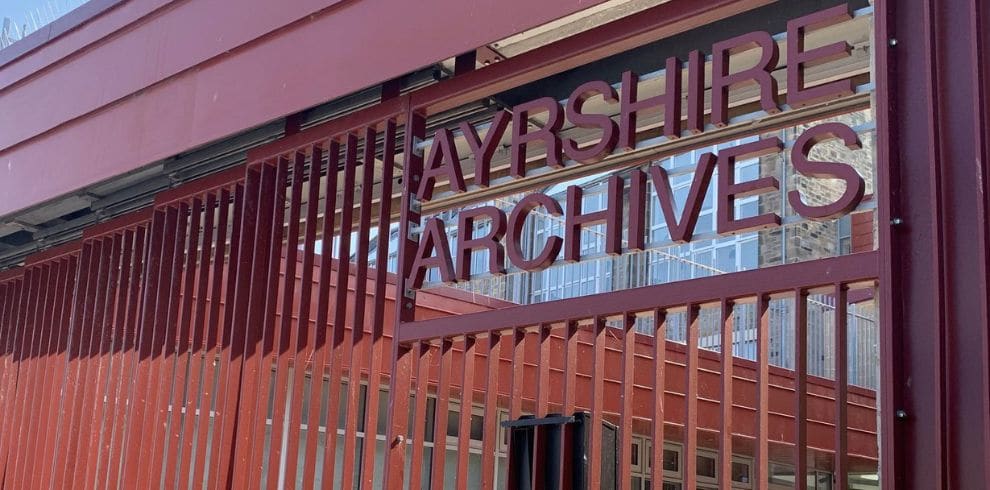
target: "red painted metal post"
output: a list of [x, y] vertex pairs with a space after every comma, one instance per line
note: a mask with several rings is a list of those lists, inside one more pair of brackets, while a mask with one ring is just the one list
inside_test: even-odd
[[58, 410], [60, 403], [60, 395], [64, 383], [65, 355], [68, 333], [68, 318], [71, 307], [73, 286], [76, 281], [78, 256], [74, 254], [64, 260], [62, 273], [59, 279], [57, 307], [53, 317], [53, 343], [49, 351], [48, 372], [46, 382], [49, 395], [43, 408], [47, 414], [43, 418], [39, 436], [43, 443], [39, 449], [44, 458], [36, 463], [32, 485], [51, 484], [51, 469], [50, 462], [55, 458], [51, 456], [58, 423]]
[[448, 413], [449, 409], [451, 377], [452, 376], [453, 340], [444, 337], [440, 342], [437, 353], [439, 357], [439, 370], [436, 393], [436, 400], [434, 416], [434, 445], [433, 449], [430, 482], [430, 488], [441, 489], [445, 487], [446, 441], [448, 433]]
[[38, 305], [44, 301], [50, 279], [50, 268], [43, 264], [31, 268], [30, 272], [34, 279], [33, 288], [28, 299], [30, 309], [24, 323], [20, 327], [28, 331], [18, 375], [18, 397], [22, 399], [22, 411], [16, 415], [20, 418], [18, 424], [17, 445], [23, 449], [17, 451], [8, 463], [12, 466], [4, 477], [6, 484], [15, 487], [24, 487], [23, 471], [28, 455], [23, 451], [32, 449], [30, 428], [35, 421], [34, 414], [37, 394], [36, 382], [38, 367], [37, 357], [44, 334], [42, 316], [44, 312]]
[[96, 485], [97, 467], [103, 456], [101, 440], [107, 419], [107, 400], [109, 393], [108, 368], [110, 364], [113, 338], [115, 301], [121, 275], [120, 263], [124, 237], [118, 232], [104, 239], [111, 242], [111, 250], [108, 263], [108, 280], [105, 288], [99, 293], [103, 297], [99, 323], [99, 333], [94, 346], [93, 354], [96, 358], [96, 367], [93, 404], [88, 412], [90, 417], [95, 417], [94, 424], [87, 438], [80, 441], [80, 447], [85, 450], [87, 456], [85, 465], [80, 468], [81, 472], [83, 488], [91, 488]]
[[730, 299], [722, 298], [721, 303], [721, 340], [720, 344], [721, 356], [720, 370], [721, 390], [721, 407], [719, 445], [719, 464], [718, 478], [720, 490], [730, 490], [732, 486], [733, 434], [734, 429], [732, 417], [733, 411], [733, 356], [734, 304]]
[[795, 489], [804, 490], [807, 480], [807, 398], [808, 394], [807, 385], [807, 364], [808, 348], [807, 315], [807, 300], [808, 292], [802, 288], [798, 288], [794, 293], [794, 343], [795, 409], [794, 415], [795, 429], [794, 464], [795, 470]]
[[[330, 297], [333, 241], [335, 234], [335, 222], [340, 151], [339, 144], [331, 140], [327, 147], [326, 187], [323, 211], [324, 219], [321, 240], [319, 288], [318, 293], [314, 349], [311, 366], [310, 401], [307, 413], [307, 439], [305, 449], [305, 461], [303, 469], [303, 488], [312, 488], [315, 482], [316, 458], [321, 409], [323, 380], [330, 344], [327, 338], [328, 322], [328, 314], [330, 310]], [[331, 435], [331, 425], [336, 423], [327, 418], [327, 438]]]
[[62, 485], [71, 485], [83, 481], [87, 454], [80, 454], [81, 444], [88, 439], [93, 412], [91, 407], [95, 404], [95, 374], [93, 357], [99, 330], [95, 327], [106, 288], [109, 269], [110, 245], [106, 240], [98, 240], [94, 245], [94, 252], [92, 257], [96, 271], [95, 277], [90, 278], [84, 301], [84, 306], [78, 330], [80, 339], [77, 350], [80, 366], [76, 382], [78, 386], [73, 397], [69, 398], [73, 406], [69, 421], [65, 463], [62, 469]]
[[121, 367], [119, 373], [119, 382], [114, 429], [111, 436], [107, 473], [103, 480], [108, 488], [121, 485], [122, 461], [124, 457], [124, 450], [128, 437], [129, 422], [135, 399], [133, 395], [133, 384], [138, 358], [138, 316], [140, 312], [140, 301], [145, 281], [145, 265], [149, 248], [146, 239], [149, 229], [147, 225], [138, 227], [134, 234], [132, 257], [128, 270], [130, 287], [126, 291], [124, 324], [121, 342]]
[[308, 189], [306, 205], [306, 224], [304, 232], [302, 270], [297, 324], [292, 362], [292, 378], [290, 407], [287, 416], [289, 423], [287, 438], [286, 465], [284, 481], [291, 485], [296, 485], [302, 416], [304, 408], [302, 404], [305, 384], [307, 365], [312, 355], [315, 333], [310, 321], [315, 260], [316, 231], [317, 232], [322, 160], [322, 147], [315, 145], [309, 148], [310, 165], [308, 176]]
[[[549, 410], [549, 401], [551, 388], [550, 381], [550, 366], [551, 360], [550, 351], [552, 339], [552, 324], [540, 324], [535, 336], [538, 341], [538, 346], [536, 364], [536, 380], [535, 393], [536, 391], [534, 415], [539, 418], [546, 417]], [[547, 464], [543, 457], [543, 450], [542, 445], [546, 443], [541, 436], [540, 429], [536, 428], [534, 433], [532, 459], [531, 466], [534, 470], [531, 475], [531, 484], [534, 489], [543, 488], [543, 476], [540, 471], [536, 471], [535, 468], [543, 468]]]
[[848, 287], [840, 283], [835, 285], [834, 335], [835, 411], [834, 481], [836, 488], [848, 488], [848, 470], [849, 466], [848, 447], [848, 329], [847, 321], [848, 309]]
[[195, 268], [195, 286], [193, 316], [190, 320], [191, 338], [189, 346], [188, 363], [189, 383], [183, 405], [182, 421], [173, 433], [178, 435], [176, 442], [177, 467], [177, 482], [188, 482], [191, 475], [192, 460], [195, 447], [194, 429], [197, 421], [206, 412], [200, 408], [202, 403], [202, 394], [204, 387], [213, 383], [203, 383], [203, 366], [206, 361], [204, 343], [210, 325], [206, 322], [208, 289], [212, 266], [211, 257], [215, 234], [222, 236], [216, 233], [215, 222], [217, 211], [216, 193], [210, 192], [204, 197], [203, 214], [202, 239], [198, 253], [198, 264]]
[[769, 307], [770, 298], [768, 294], [762, 293], [757, 296], [756, 305], [757, 325], [756, 384], [756, 434], [754, 454], [754, 481], [756, 485], [755, 490], [767, 490], [769, 479], [769, 359], [769, 328], [771, 319]]
[[[590, 442], [588, 446], [589, 460], [588, 481], [591, 486], [601, 481], [602, 472], [603, 435], [604, 385], [605, 369], [594, 369], [592, 376], [592, 392]], [[594, 337], [594, 344], [593, 365], [600, 367], [605, 365], [606, 341], [607, 326], [605, 317], [595, 317], [593, 325]]]
[[[8, 314], [10, 307], [10, 299], [13, 295], [13, 279], [0, 283], [0, 322], [0, 361], [0, 408], [6, 413], [10, 413], [10, 406], [9, 401], [11, 396], [8, 392], [8, 379], [11, 372], [14, 368], [12, 348], [11, 344], [14, 331], [8, 320]], [[7, 450], [5, 432], [0, 432], [0, 472], [6, 473], [6, 454]], [[4, 421], [0, 420], [0, 431], [7, 425]]]
[[[16, 414], [16, 406], [18, 399], [16, 395], [17, 378], [18, 374], [22, 339], [26, 335], [24, 329], [18, 327], [23, 324], [19, 321], [21, 311], [25, 308], [23, 299], [27, 294], [29, 277], [22, 276], [12, 280], [8, 285], [8, 302], [5, 315], [6, 330], [8, 334], [6, 353], [7, 354], [4, 372], [4, 388], [5, 404], [4, 408], [6, 413]], [[14, 416], [0, 418], [0, 472], [6, 475], [9, 464], [10, 449], [14, 444], [14, 439], [11, 435], [17, 421]]]
[[51, 268], [46, 264], [40, 264], [33, 267], [35, 282], [31, 295], [28, 299], [30, 309], [22, 327], [31, 332], [31, 339], [25, 348], [21, 362], [23, 366], [18, 374], [17, 384], [24, 390], [24, 404], [19, 415], [22, 420], [20, 424], [20, 433], [17, 438], [18, 451], [16, 457], [9, 461], [13, 466], [8, 472], [6, 479], [14, 488], [22, 488], [26, 486], [24, 471], [28, 459], [33, 456], [33, 444], [34, 428], [39, 421], [38, 406], [39, 391], [37, 387], [40, 373], [40, 358], [41, 346], [46, 333], [44, 323], [46, 294], [51, 280]]
[[988, 331], [988, 276], [987, 163], [990, 159], [990, 122], [987, 117], [990, 100], [987, 72], [990, 43], [986, 32], [990, 16], [984, 2], [968, 0], [878, 0], [876, 38], [877, 74], [878, 194], [885, 197], [879, 201], [878, 216], [881, 259], [880, 289], [881, 357], [885, 360], [880, 405], [887, 415], [881, 419], [881, 473], [884, 487], [912, 489], [981, 488], [990, 479], [990, 406], [990, 343]]
[[470, 479], [468, 474], [469, 462], [469, 455], [471, 436], [471, 420], [473, 413], [473, 406], [476, 356], [477, 350], [477, 340], [473, 335], [464, 338], [463, 363], [460, 382], [461, 386], [461, 397], [457, 436], [458, 436], [455, 487], [460, 488], [468, 488]]
[[663, 480], [663, 452], [665, 437], [665, 406], [664, 402], [666, 383], [666, 358], [667, 348], [666, 344], [667, 330], [667, 316], [665, 311], [658, 309], [654, 311], [654, 337], [653, 370], [654, 385], [653, 396], [652, 444], [651, 481], [654, 488], [663, 488], [660, 484]]
[[[275, 389], [271, 425], [266, 485], [271, 489], [278, 486], [281, 475], [282, 448], [284, 436], [283, 431], [286, 415], [286, 404], [289, 394], [289, 388], [292, 384], [289, 380], [289, 350], [298, 344], [299, 333], [304, 326], [300, 324], [293, 330], [293, 301], [296, 296], [296, 274], [300, 220], [306, 154], [300, 150], [291, 155], [292, 165], [291, 170], [290, 197], [288, 213], [284, 265], [284, 278], [280, 281], [282, 292], [280, 325], [278, 329], [277, 342], [273, 350], [275, 369], [273, 381]], [[288, 162], [283, 161], [278, 164], [287, 166]], [[281, 228], [279, 222], [274, 225]]]
[[[371, 325], [371, 356], [368, 362], [368, 397], [365, 422], [366, 441], [362, 460], [362, 488], [373, 488], [375, 480], [376, 438], [379, 419], [388, 415], [378, 413], [382, 370], [386, 367], [384, 326], [386, 316], [385, 303], [388, 272], [389, 240], [384, 238], [389, 236], [392, 219], [391, 215], [393, 182], [396, 144], [396, 125], [394, 119], [388, 119], [385, 124], [385, 129], [381, 168], [381, 180], [377, 235], [378, 243], [375, 261], [374, 290], [373, 296], [374, 302]], [[390, 397], [393, 403], [399, 402], [405, 408], [403, 414], [407, 411], [408, 397]], [[390, 443], [385, 441], [386, 451]]]
[[12, 476], [14, 471], [7, 471], [15, 467], [14, 462], [10, 459], [16, 460], [16, 454], [11, 455], [11, 449], [15, 444], [17, 439], [13, 434], [18, 428], [19, 420], [19, 402], [23, 399], [19, 396], [18, 381], [21, 372], [25, 338], [30, 337], [30, 332], [22, 326], [26, 325], [22, 318], [30, 288], [33, 283], [34, 275], [31, 271], [24, 271], [22, 280], [19, 286], [21, 290], [17, 296], [15, 311], [10, 321], [15, 337], [10, 349], [11, 363], [8, 376], [9, 387], [7, 392], [10, 399], [8, 410], [9, 416], [3, 418], [3, 432], [0, 436], [0, 468], [3, 472], [0, 476], [0, 483], [6, 484], [8, 472]]
[[39, 408], [42, 413], [37, 431], [38, 442], [37, 451], [28, 483], [34, 487], [52, 483], [46, 478], [50, 475], [51, 468], [46, 466], [46, 462], [51, 460], [50, 453], [46, 449], [54, 435], [52, 428], [57, 424], [56, 399], [61, 388], [63, 362], [59, 363], [59, 354], [64, 345], [63, 337], [66, 330], [65, 326], [67, 322], [62, 321], [71, 298], [67, 297], [75, 278], [75, 262], [76, 256], [72, 255], [60, 261], [57, 266], [60, 270], [56, 280], [53, 300], [48, 304], [51, 309], [49, 343], [45, 352], [44, 377], [42, 388], [44, 395]]
[[252, 434], [252, 444], [250, 454], [249, 482], [264, 482], [265, 461], [263, 452], [270, 447], [271, 437], [266, 433], [277, 431], [274, 419], [268, 429], [270, 415], [274, 410], [274, 405], [271, 395], [275, 394], [274, 387], [277, 383], [277, 358], [280, 354], [279, 346], [284, 330], [278, 327], [275, 322], [278, 306], [280, 284], [289, 289], [294, 288], [294, 277], [280, 275], [281, 270], [288, 267], [283, 258], [288, 252], [284, 251], [284, 235], [287, 218], [286, 213], [289, 165], [287, 156], [274, 159], [275, 170], [274, 191], [267, 257], [268, 270], [262, 292], [264, 297], [262, 322], [262, 334], [257, 353], [259, 365], [257, 381], [259, 385], [255, 410], [255, 420], [251, 427]]
[[165, 447], [168, 441], [168, 422], [175, 407], [172, 401], [172, 380], [169, 375], [173, 366], [176, 349], [175, 337], [178, 328], [181, 293], [183, 261], [189, 228], [190, 211], [188, 203], [182, 202], [172, 210], [177, 216], [174, 241], [167, 242], [174, 245], [169, 258], [169, 265], [165, 269], [170, 280], [157, 306], [162, 321], [158, 326], [155, 337], [155, 348], [152, 364], [153, 411], [150, 417], [146, 417], [147, 436], [151, 445], [144, 455], [144, 477], [149, 481], [160, 481], [164, 476]]
[[[407, 290], [406, 279], [409, 275], [414, 260], [413, 253], [417, 240], [410, 236], [411, 226], [416, 226], [420, 219], [418, 208], [413, 210], [413, 203], [416, 199], [416, 188], [423, 170], [423, 153], [416, 148], [419, 140], [425, 137], [426, 117], [410, 105], [410, 100], [407, 95], [402, 101], [405, 118], [403, 189], [400, 209], [398, 277], [395, 288], [396, 294], [395, 333], [393, 340], [390, 392], [394, 402], [389, 406], [389, 426], [386, 438], [388, 448], [384, 465], [385, 469], [384, 483], [391, 490], [403, 489], [405, 466], [405, 445], [402, 441], [408, 432], [407, 423], [408, 405], [404, 396], [411, 388], [410, 379], [414, 358], [409, 345], [402, 345], [398, 340], [399, 325], [414, 319], [416, 303], [415, 292]], [[426, 384], [417, 377], [417, 388], [425, 394], [425, 390], [419, 389]], [[412, 472], [418, 471], [414, 457]], [[419, 407], [419, 395], [416, 400], [417, 414]], [[414, 455], [415, 445], [422, 443], [414, 438]], [[414, 478], [410, 477], [410, 481], [417, 482]]]
[[[342, 483], [341, 488], [349, 489], [354, 487], [355, 473], [360, 473], [355, 466], [357, 451], [357, 434], [360, 427], [358, 422], [364, 422], [359, 411], [360, 405], [362, 369], [365, 365], [365, 360], [369, 353], [369, 336], [365, 324], [367, 295], [368, 267], [370, 244], [370, 232], [372, 217], [372, 198], [376, 153], [375, 144], [377, 133], [373, 127], [367, 127], [364, 133], [364, 156], [361, 162], [355, 162], [362, 170], [357, 238], [356, 267], [355, 276], [350, 353], [351, 353], [348, 375], [351, 381], [348, 385], [343, 461], [341, 479]], [[364, 426], [364, 444], [373, 446], [375, 442], [375, 428]], [[370, 373], [366, 393], [377, 390], [377, 386], [370, 385]], [[377, 410], [377, 406], [365, 405], [365, 412]]]
[[[195, 431], [197, 435], [195, 443], [196, 458], [192, 463], [192, 480], [196, 485], [207, 484], [205, 475], [207, 460], [213, 453], [207, 449], [217, 445], [217, 438], [213, 435], [216, 431], [211, 429], [210, 421], [214, 419], [214, 402], [219, 408], [220, 404], [219, 392], [214, 389], [224, 386], [214, 380], [223, 379], [220, 375], [222, 370], [220, 364], [224, 362], [221, 357], [222, 342], [226, 334], [224, 327], [228, 320], [222, 316], [225, 283], [224, 276], [233, 276], [236, 258], [237, 225], [236, 215], [231, 224], [229, 219], [232, 212], [230, 189], [223, 188], [218, 191], [216, 232], [210, 277], [210, 289], [208, 302], [209, 312], [202, 317], [205, 321], [204, 351], [201, 398]], [[230, 245], [229, 257], [226, 257], [228, 240]], [[228, 223], [234, 230], [228, 235]], [[240, 205], [234, 204], [238, 210]], [[215, 423], [215, 428], [221, 424]]]
[[281, 233], [281, 219], [276, 227], [276, 210], [279, 217], [284, 207], [284, 171], [267, 162], [259, 164], [260, 182], [258, 189], [258, 220], [253, 239], [253, 258], [248, 287], [244, 290], [247, 296], [238, 299], [247, 303], [243, 327], [246, 331], [235, 429], [234, 458], [230, 477], [233, 488], [245, 488], [257, 485], [260, 481], [259, 464], [261, 460], [258, 445], [264, 446], [264, 424], [271, 367], [265, 363], [265, 354], [268, 347], [267, 336], [269, 324], [268, 307], [270, 286], [278, 270], [277, 247], [275, 227]]
[[[248, 173], [245, 182], [235, 187], [231, 220], [230, 248], [226, 281], [223, 286], [224, 303], [222, 324], [223, 328], [218, 338], [219, 362], [217, 404], [209, 462], [212, 467], [209, 474], [210, 482], [208, 488], [215, 489], [228, 486], [234, 434], [234, 417], [227, 413], [236, 411], [240, 371], [240, 366], [243, 361], [244, 329], [238, 327], [241, 323], [235, 323], [235, 316], [240, 315], [240, 308], [237, 302], [238, 295], [246, 286], [246, 273], [241, 271], [251, 266], [250, 237], [256, 224], [257, 201], [254, 197], [257, 187], [256, 174]], [[205, 462], [202, 474], [206, 475]]]
[[[525, 346], [526, 334], [524, 328], [516, 328], [511, 330], [512, 341], [511, 362], [511, 376], [509, 392], [509, 420], [518, 420], [522, 414], [522, 400], [524, 391], [525, 353]], [[515, 473], [516, 467], [509, 465], [507, 476], [509, 482], [517, 481], [517, 477]], [[513, 438], [510, 436], [508, 450], [510, 456], [513, 452]]]
[[633, 416], [635, 377], [635, 363], [636, 335], [635, 325], [637, 320], [635, 312], [625, 312], [622, 317], [623, 327], [622, 367], [621, 378], [621, 412], [619, 416], [619, 479], [618, 488], [626, 488], [629, 484], [629, 476], [632, 471]]
[[20, 396], [24, 399], [18, 438], [19, 450], [15, 456], [13, 469], [6, 476], [6, 480], [12, 482], [12, 487], [21, 488], [26, 486], [24, 470], [33, 451], [35, 435], [34, 429], [38, 421], [38, 400], [41, 394], [38, 388], [38, 380], [40, 373], [40, 353], [46, 333], [45, 320], [46, 310], [43, 306], [48, 298], [49, 287], [52, 282], [52, 268], [45, 263], [31, 268], [37, 278], [30, 300], [32, 311], [23, 327], [31, 332], [31, 342], [27, 345], [22, 362], [24, 366], [18, 380]]
[[[358, 138], [350, 132], [347, 136], [344, 165], [343, 198], [341, 208], [341, 220], [338, 241], [337, 280], [335, 286], [336, 297], [334, 302], [333, 335], [329, 353], [330, 361], [328, 392], [326, 396], [327, 404], [327, 431], [326, 448], [324, 452], [323, 476], [325, 484], [335, 484], [337, 439], [336, 431], [342, 393], [343, 359], [343, 346], [346, 330], [348, 293], [350, 274], [351, 237], [353, 228], [354, 196], [357, 166], [357, 152]], [[359, 379], [352, 379], [348, 383], [360, 383]], [[322, 388], [318, 391], [323, 399]]]
[[[166, 238], [174, 233], [168, 225], [165, 210], [159, 210], [154, 213], [148, 235], [148, 249], [139, 316], [136, 326], [136, 347], [138, 351], [135, 359], [132, 404], [125, 432], [125, 441], [121, 455], [122, 479], [122, 487], [132, 487], [138, 484], [139, 478], [140, 451], [144, 440], [144, 421], [151, 409], [149, 401], [150, 366], [152, 359], [155, 313], [155, 307], [163, 279], [163, 269], [165, 262]], [[66, 395], [66, 400], [72, 400], [71, 396]], [[80, 277], [86, 277], [85, 271]]]
[[42, 307], [47, 301], [52, 278], [52, 268], [47, 264], [40, 264], [33, 267], [39, 279], [33, 297], [29, 299], [33, 304], [33, 313], [24, 326], [32, 332], [33, 339], [26, 353], [26, 359], [22, 362], [25, 367], [17, 382], [25, 388], [21, 395], [26, 399], [21, 427], [22, 434], [18, 440], [19, 450], [12, 469], [12, 475], [6, 476], [17, 488], [26, 486], [24, 470], [30, 464], [28, 460], [34, 452], [35, 427], [38, 421], [38, 401], [41, 394], [38, 385], [41, 351], [46, 334], [45, 323], [46, 308]]
[[686, 308], [686, 350], [687, 354], [685, 368], [685, 401], [686, 407], [685, 416], [683, 454], [684, 488], [695, 488], [697, 477], [697, 458], [698, 392], [698, 380], [699, 358], [698, 346], [699, 338], [699, 315], [700, 307], [696, 304], [688, 304]]
[[484, 401], [484, 422], [481, 487], [484, 490], [493, 490], [495, 481], [495, 474], [496, 454], [499, 443], [499, 385], [502, 344], [502, 333], [492, 331], [488, 334], [486, 367], [487, 371], [487, 380]]
[[550, 324], [543, 324], [539, 326], [537, 338], [539, 339], [539, 346], [537, 364], [536, 406], [535, 413], [538, 418], [546, 417], [549, 410], [550, 396], [552, 389], [550, 382], [551, 356], [552, 330], [553, 326]]
[[44, 471], [41, 466], [48, 456], [43, 450], [46, 440], [48, 412], [50, 411], [53, 387], [51, 381], [52, 373], [58, 368], [53, 364], [54, 350], [58, 335], [58, 327], [57, 323], [58, 307], [63, 301], [60, 293], [63, 286], [68, 280], [66, 276], [66, 262], [57, 259], [50, 262], [51, 273], [44, 307], [46, 311], [43, 317], [45, 336], [37, 358], [40, 370], [40, 379], [36, 382], [41, 396], [35, 408], [37, 422], [28, 434], [35, 438], [33, 451], [33, 455], [27, 462], [25, 470], [24, 485], [33, 487], [43, 485], [38, 476]]
[[102, 488], [106, 486], [106, 469], [110, 456], [110, 450], [116, 426], [116, 416], [119, 412], [118, 407], [124, 404], [119, 399], [119, 390], [122, 373], [120, 369], [120, 363], [123, 357], [120, 344], [123, 338], [124, 324], [124, 315], [126, 311], [127, 291], [130, 287], [130, 265], [133, 243], [133, 230], [120, 230], [118, 236], [121, 241], [119, 259], [115, 266], [119, 269], [117, 283], [114, 293], [114, 305], [111, 312], [112, 318], [109, 332], [110, 336], [107, 352], [108, 363], [106, 378], [106, 401], [103, 408], [103, 424], [96, 449], [98, 456], [92, 469], [87, 468], [87, 473], [92, 475], [92, 478], [87, 477], [87, 483], [94, 488]]
[[243, 374], [247, 384], [243, 389], [248, 396], [239, 407], [246, 416], [238, 422], [248, 424], [238, 427], [238, 441], [235, 451], [239, 458], [235, 461], [234, 486], [246, 481], [248, 486], [259, 485], [262, 480], [265, 448], [269, 440], [266, 433], [274, 361], [270, 357], [275, 349], [277, 331], [274, 320], [277, 307], [286, 201], [286, 184], [288, 168], [284, 158], [280, 157], [271, 162], [264, 162], [262, 168], [263, 176], [267, 175], [271, 182], [262, 186], [261, 199], [263, 213], [263, 229], [259, 230], [255, 259], [256, 265], [263, 264], [264, 269], [257, 278], [261, 283], [252, 283], [249, 318], [249, 339], [245, 349], [246, 368]]
[[237, 188], [241, 205], [240, 212], [235, 214], [234, 225], [238, 227], [236, 239], [237, 246], [236, 255], [232, 252], [230, 262], [237, 265], [228, 275], [223, 346], [225, 351], [221, 368], [222, 401], [218, 404], [219, 426], [216, 430], [219, 440], [213, 443], [214, 452], [210, 460], [214, 468], [209, 472], [214, 482], [211, 488], [226, 488], [230, 486], [234, 466], [240, 396], [242, 389], [242, 369], [245, 362], [245, 353], [247, 338], [247, 304], [252, 272], [257, 268], [254, 255], [257, 229], [263, 224], [258, 215], [264, 207], [259, 195], [262, 180], [260, 170], [248, 168], [244, 185]]
[[[423, 473], [427, 416], [427, 402], [429, 391], [428, 384], [430, 367], [431, 351], [430, 345], [425, 342], [417, 342], [413, 350], [416, 363], [414, 375], [416, 383], [415, 401], [412, 434], [413, 440], [412, 444], [411, 465], [409, 478], [410, 486], [422, 483]], [[389, 480], [390, 486], [401, 483], [401, 481]], [[400, 484], [393, 488], [401, 488]], [[434, 434], [434, 443], [436, 440], [436, 434]]]
[[[563, 384], [562, 415], [571, 416], [576, 412], [578, 352], [579, 340], [578, 334], [579, 330], [578, 322], [574, 320], [565, 320], [564, 324], [565, 336], [564, 343], [563, 376]], [[573, 485], [572, 478], [573, 468], [569, 462], [565, 461], [560, 468], [561, 472], [560, 479], [562, 486], [566, 488]], [[561, 432], [561, 447], [567, 447], [568, 437], [565, 430]]]
[[164, 482], [166, 488], [174, 488], [179, 480], [179, 464], [182, 429], [187, 416], [192, 416], [187, 411], [187, 401], [190, 394], [187, 390], [187, 370], [191, 355], [191, 341], [192, 319], [196, 280], [196, 261], [200, 238], [200, 228], [203, 212], [203, 200], [199, 197], [195, 197], [191, 200], [189, 224], [186, 247], [183, 256], [185, 261], [181, 274], [181, 296], [174, 339], [166, 339], [174, 344], [174, 354], [171, 358], [168, 373], [170, 409], [166, 418], [166, 438], [164, 442], [164, 460], [163, 464]]

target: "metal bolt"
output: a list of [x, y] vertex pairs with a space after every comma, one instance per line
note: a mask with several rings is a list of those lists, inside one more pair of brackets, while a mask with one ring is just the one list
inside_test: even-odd
[[408, 309], [412, 309], [413, 306], [411, 302], [406, 302], [404, 305], [405, 308]]
[[894, 47], [898, 45], [898, 40], [895, 38], [891, 38], [888, 42], [889, 46]]
[[902, 225], [903, 224], [903, 220], [900, 218], [895, 218], [891, 220], [891, 225], [896, 226]]
[[899, 409], [895, 411], [895, 418], [899, 420], [904, 420], [908, 418], [908, 415], [906, 411], [902, 409]]

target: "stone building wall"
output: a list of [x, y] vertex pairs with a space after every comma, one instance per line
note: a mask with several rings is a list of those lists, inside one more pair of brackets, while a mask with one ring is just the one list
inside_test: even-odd
[[[839, 255], [839, 220], [829, 220], [822, 222], [807, 221], [765, 231], [760, 233], [760, 267], [810, 260]], [[787, 150], [781, 154], [763, 157], [760, 164], [762, 176], [776, 176], [780, 182], [781, 192], [766, 195], [760, 198], [760, 213], [774, 212], [789, 217], [794, 216], [794, 212], [786, 202], [786, 192], [797, 189], [801, 194], [803, 202], [810, 205], [833, 203], [844, 191], [844, 184], [837, 180], [815, 179], [807, 178], [793, 171]], [[869, 134], [861, 135], [863, 150], [850, 150], [836, 140], [816, 145], [810, 156], [812, 160], [843, 162], [854, 166], [866, 182], [866, 195], [873, 193], [873, 141]], [[843, 123], [855, 128], [871, 121], [873, 117], [868, 110], [835, 117], [829, 120]], [[856, 216], [852, 218], [858, 225], [853, 234], [859, 233], [855, 244], [861, 249], [871, 245], [862, 232], [866, 221], [873, 222], [872, 213], [862, 213], [871, 217]], [[804, 130], [822, 121], [781, 130], [779, 135], [785, 142], [793, 142]]]

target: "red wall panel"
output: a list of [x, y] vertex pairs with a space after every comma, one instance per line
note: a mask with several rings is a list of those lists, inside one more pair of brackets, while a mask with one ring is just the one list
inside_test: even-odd
[[[175, 154], [391, 78], [589, 6], [598, 1], [558, 0], [538, 2], [433, 0], [426, 2], [399, 2], [384, 0], [353, 0], [325, 9], [335, 0], [313, 0], [291, 7], [261, 0], [244, 0], [232, 8], [230, 1], [175, 2], [161, 12], [52, 65], [0, 93], [0, 160], [3, 177], [0, 181], [0, 215], [4, 215]], [[54, 56], [42, 48], [0, 71], [0, 84], [24, 76], [23, 66], [30, 68], [35, 56], [39, 67]], [[322, 14], [305, 17], [323, 8]], [[113, 15], [126, 5], [104, 15]]]

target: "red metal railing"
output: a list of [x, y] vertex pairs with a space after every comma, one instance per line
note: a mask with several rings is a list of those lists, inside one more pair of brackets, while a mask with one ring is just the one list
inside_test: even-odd
[[[554, 302], [404, 323], [397, 338], [412, 345], [417, 413], [412, 420], [422, 420], [426, 397], [435, 397], [438, 414], [447, 399], [473, 400], [485, 407], [483, 485], [492, 487], [498, 419], [494, 410], [505, 407], [511, 420], [528, 413], [542, 418], [551, 413], [590, 412], [592, 417], [591, 482], [599, 479], [602, 420], [619, 426], [620, 444], [619, 475], [629, 475], [633, 434], [651, 435], [653, 448], [675, 439], [689, 456], [703, 446], [718, 450], [720, 486], [730, 488], [734, 448], [743, 448], [753, 456], [756, 488], [766, 488], [770, 460], [795, 465], [799, 482], [808, 466], [808, 452], [833, 459], [836, 482], [842, 485], [852, 456], [860, 470], [877, 464], [875, 394], [865, 390], [848, 390], [846, 383], [846, 304], [849, 289], [874, 288], [877, 264], [875, 252], [850, 256]], [[810, 379], [803, 367], [807, 348], [807, 298], [811, 293], [835, 296], [835, 380]], [[721, 310], [722, 345], [732, 346], [732, 323], [741, 313], [732, 306], [752, 304], [759, 322], [757, 358], [752, 362], [698, 348], [699, 312], [703, 306]], [[770, 367], [768, 350], [771, 300], [792, 302], [796, 336], [794, 372]], [[667, 338], [668, 320], [677, 315], [688, 325], [685, 344], [655, 341]], [[412, 482], [423, 462], [423, 434], [413, 432]], [[693, 458], [684, 457], [683, 484], [693, 488], [696, 471]], [[652, 481], [664, 481], [662, 451], [653, 451]], [[635, 322], [653, 320], [653, 337], [635, 334]], [[469, 454], [458, 447], [458, 478], [462, 478]], [[432, 460], [433, 482], [442, 477], [443, 460]], [[622, 323], [619, 329], [606, 326], [606, 319], [615, 317]], [[430, 379], [423, 376], [430, 366], [439, 373]], [[465, 427], [465, 410], [461, 410], [460, 430]], [[451, 384], [450, 372], [461, 373]]]

